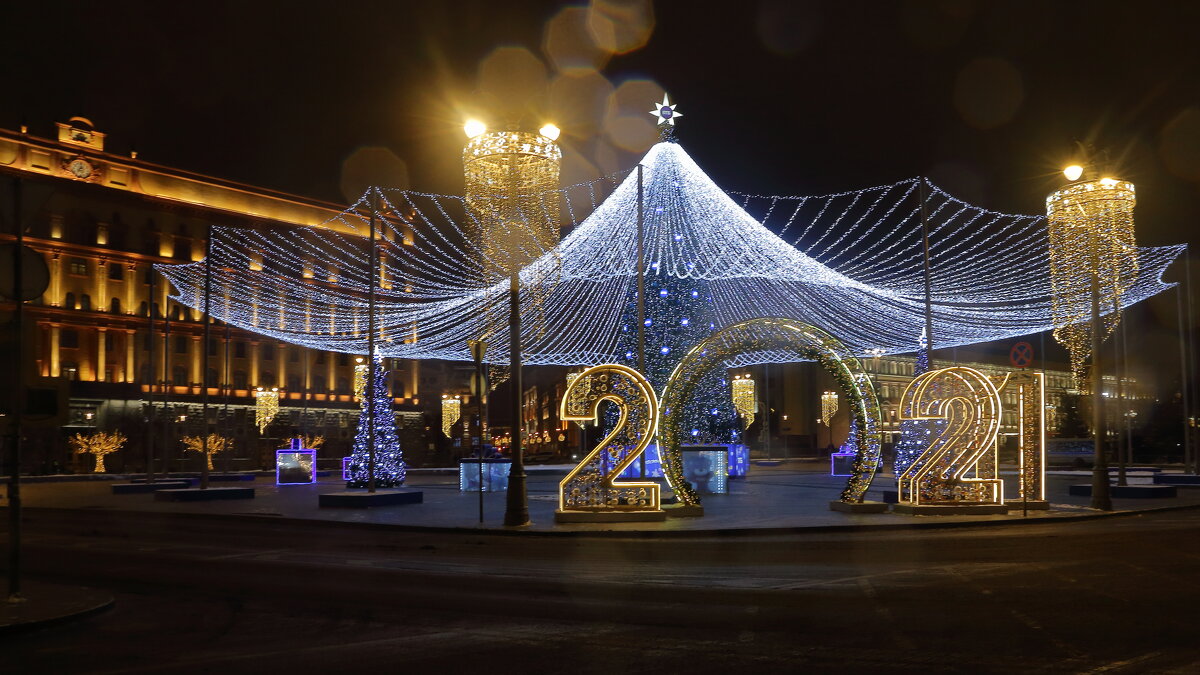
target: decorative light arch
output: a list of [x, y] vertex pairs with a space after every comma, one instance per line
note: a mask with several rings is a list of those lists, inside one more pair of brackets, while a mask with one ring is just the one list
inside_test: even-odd
[[682, 412], [706, 373], [735, 358], [740, 363], [754, 363], [756, 354], [791, 354], [797, 361], [808, 360], [815, 361], [834, 377], [844, 393], [859, 430], [857, 451], [850, 478], [839, 499], [844, 502], [861, 503], [879, 465], [881, 436], [879, 428], [880, 410], [877, 396], [865, 370], [849, 348], [829, 333], [810, 324], [783, 318], [759, 318], [731, 325], [718, 331], [693, 347], [681, 360], [672, 373], [662, 396], [659, 442], [665, 475], [681, 504], [697, 507], [701, 501], [698, 494], [684, 476], [681, 456]]

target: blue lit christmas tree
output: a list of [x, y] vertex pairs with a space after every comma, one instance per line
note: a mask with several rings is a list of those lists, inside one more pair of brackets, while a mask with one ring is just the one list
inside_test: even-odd
[[[941, 432], [944, 422], [940, 420], [903, 420], [900, 424], [901, 437], [895, 446], [893, 467], [894, 475], [898, 477], [913, 464], [920, 455]], [[923, 330], [920, 338], [916, 361], [914, 367], [914, 378], [930, 370], [928, 341]]]
[[[383, 488], [397, 487], [403, 484], [407, 473], [396, 429], [391, 397], [386, 384], [386, 372], [381, 358], [375, 357], [374, 394], [373, 398], [375, 430], [375, 486]], [[370, 417], [367, 407], [371, 388], [366, 386], [361, 402], [361, 411], [348, 471], [347, 488], [362, 488], [368, 486], [369, 470]]]

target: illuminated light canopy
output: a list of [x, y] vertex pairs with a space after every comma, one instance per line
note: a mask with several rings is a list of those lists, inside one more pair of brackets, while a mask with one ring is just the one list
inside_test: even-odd
[[[1085, 369], [1091, 355], [1092, 331], [1099, 330], [1101, 342], [1113, 331], [1120, 319], [1120, 309], [1128, 304], [1128, 294], [1138, 293], [1140, 257], [1135, 238], [1133, 213], [1136, 202], [1134, 184], [1109, 178], [1073, 183], [1051, 194], [1047, 199], [1050, 276], [1052, 291], [1052, 315], [1055, 338], [1067, 348], [1077, 383], [1087, 389]], [[1091, 325], [1092, 275], [1097, 276], [1102, 325], [1097, 329]]]
[[273, 388], [269, 391], [259, 386], [255, 392], [256, 406], [256, 422], [261, 434], [277, 415], [279, 411], [279, 392], [278, 388]]
[[[638, 179], [630, 173], [616, 185], [612, 177], [547, 193], [524, 192], [511, 199], [510, 216], [481, 223], [465, 198], [374, 188], [333, 223], [337, 229], [305, 229], [288, 235], [215, 227], [213, 257], [214, 318], [279, 340], [331, 351], [365, 354], [369, 274], [365, 238], [375, 198], [380, 229], [380, 277], [390, 283], [377, 289], [382, 356], [470, 361], [467, 341], [487, 334], [495, 364], [508, 354], [507, 322], [497, 319], [496, 303], [508, 293], [508, 255], [479, 237], [487, 227], [522, 241], [521, 302], [523, 316], [556, 318], [523, 322], [523, 359], [529, 365], [583, 365], [624, 361], [623, 319], [636, 285]], [[716, 329], [761, 316], [793, 317], [831, 331], [855, 354], [912, 352], [925, 320], [918, 180], [829, 195], [799, 197], [726, 194], [707, 177], [678, 143], [658, 143], [644, 156], [644, 224], [647, 279], [684, 279], [698, 297], [711, 299], [711, 322]], [[974, 207], [930, 185], [926, 202], [930, 234], [933, 328], [941, 348], [1025, 335], [1053, 328], [1049, 243], [1043, 216], [1002, 214]], [[1141, 271], [1122, 292], [1119, 303], [1125, 307], [1168, 288], [1160, 276], [1184, 247], [1134, 248], [1127, 257]], [[173, 299], [196, 309], [203, 306], [204, 263], [158, 266], [174, 285]], [[792, 353], [767, 351], [733, 360], [726, 367], [794, 360]], [[467, 160], [493, 152], [491, 131], [471, 140], [463, 154]], [[530, 153], [561, 156], [557, 146], [541, 135], [527, 133]], [[303, 279], [303, 260], [315, 260], [327, 273]], [[555, 244], [559, 224], [571, 231]], [[648, 354], [667, 346], [648, 340]]]
[[441, 403], [442, 429], [444, 435], [449, 438], [451, 434], [452, 427], [461, 419], [461, 399], [458, 395], [452, 396], [443, 394]]

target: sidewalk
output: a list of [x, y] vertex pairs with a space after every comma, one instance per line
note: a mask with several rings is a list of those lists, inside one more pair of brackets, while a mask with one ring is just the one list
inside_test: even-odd
[[[624, 532], [712, 534], [770, 534], [784, 531], [1000, 523], [1103, 515], [1089, 507], [1089, 498], [1068, 496], [1068, 485], [1089, 482], [1084, 475], [1048, 475], [1048, 496], [1054, 507], [1048, 511], [1030, 511], [1025, 519], [1017, 502], [1009, 515], [916, 516], [893, 514], [849, 514], [830, 511], [828, 503], [838, 498], [846, 479], [832, 477], [798, 462], [775, 467], [752, 466], [748, 477], [731, 480], [729, 495], [704, 495], [705, 517], [672, 519], [655, 523], [554, 524], [560, 472], [531, 471], [528, 480], [528, 501], [532, 525], [521, 530], [542, 533]], [[424, 504], [358, 509], [318, 508], [318, 494], [345, 490], [343, 481], [327, 477], [312, 485], [275, 486], [272, 477], [239, 484], [256, 488], [256, 499], [190, 503], [157, 502], [152, 494], [112, 495], [109, 482], [36, 483], [23, 486], [23, 500], [26, 508], [54, 508], [163, 513], [181, 513], [362, 523], [422, 528], [512, 531], [502, 525], [507, 493], [484, 494], [484, 523], [478, 522], [479, 494], [459, 492], [457, 475], [424, 471], [411, 473], [407, 487], [424, 492]], [[1200, 489], [1181, 488], [1176, 499], [1114, 499], [1115, 513], [1185, 506], [1200, 506]], [[892, 476], [878, 476], [866, 498], [882, 502], [882, 491], [895, 489]], [[1015, 475], [1003, 475], [1010, 498], [1014, 498]]]

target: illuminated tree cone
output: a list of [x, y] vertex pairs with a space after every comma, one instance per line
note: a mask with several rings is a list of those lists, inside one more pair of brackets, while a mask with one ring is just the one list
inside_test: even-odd
[[[402, 486], [406, 475], [406, 469], [395, 425], [395, 415], [392, 409], [392, 400], [386, 384], [386, 373], [381, 359], [376, 358], [374, 391], [375, 439], [375, 486], [383, 488]], [[369, 467], [370, 418], [367, 406], [370, 401], [367, 388], [361, 400], [361, 411], [348, 470], [347, 487], [356, 488], [368, 487]]]

